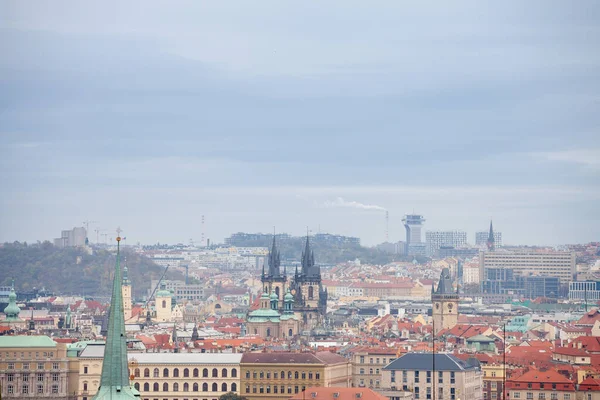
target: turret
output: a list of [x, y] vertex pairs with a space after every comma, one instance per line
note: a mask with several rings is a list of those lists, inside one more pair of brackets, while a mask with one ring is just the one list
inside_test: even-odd
[[20, 309], [17, 305], [16, 302], [17, 297], [14, 286], [14, 278], [11, 284], [11, 290], [8, 297], [10, 302], [4, 310], [6, 317], [4, 321], [9, 322], [15, 322], [20, 321], [19, 317]]

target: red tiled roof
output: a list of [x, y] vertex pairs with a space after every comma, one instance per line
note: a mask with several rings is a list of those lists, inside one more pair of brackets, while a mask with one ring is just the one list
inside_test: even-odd
[[349, 400], [355, 400], [359, 398], [362, 400], [386, 400], [389, 398], [368, 388], [355, 388], [333, 387], [309, 387], [303, 392], [297, 394], [290, 398], [290, 400], [294, 400], [315, 399], [319, 400], [324, 399]]

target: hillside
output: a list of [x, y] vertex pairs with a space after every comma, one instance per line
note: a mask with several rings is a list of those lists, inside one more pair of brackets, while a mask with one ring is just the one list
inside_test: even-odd
[[[17, 291], [30, 291], [34, 289], [44, 287], [49, 293], [74, 294], [90, 296], [109, 295], [110, 291], [115, 262], [115, 253], [96, 248], [91, 256], [84, 249], [76, 248], [58, 248], [47, 242], [30, 245], [16, 242], [0, 245], [0, 285], [8, 285], [14, 276]], [[127, 250], [123, 250], [122, 256], [126, 261], [129, 271], [129, 275], [136, 297], [145, 295], [152, 279], [158, 279], [163, 272], [163, 268], [155, 264], [149, 259]], [[169, 272], [166, 277], [180, 279], [184, 278], [179, 272]]]
[[[406, 257], [399, 255], [390, 254], [375, 248], [370, 248], [351, 243], [339, 243], [323, 242], [312, 240], [311, 247], [315, 254], [316, 263], [333, 264], [360, 259], [362, 263], [371, 264], [385, 264], [394, 261], [411, 261], [413, 257]], [[278, 241], [277, 244], [283, 259], [287, 259], [300, 260], [302, 252], [305, 246], [305, 237], [291, 237], [287, 239]], [[236, 242], [235, 245], [243, 247], [271, 247], [272, 239], [267, 239], [261, 240], [248, 240]]]

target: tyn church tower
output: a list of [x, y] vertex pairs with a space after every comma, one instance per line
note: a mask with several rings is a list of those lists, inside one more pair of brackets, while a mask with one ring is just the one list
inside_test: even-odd
[[302, 254], [301, 265], [301, 271], [296, 270], [293, 280], [292, 287], [292, 292], [295, 297], [294, 310], [302, 314], [305, 329], [312, 329], [321, 324], [326, 313], [328, 293], [322, 286], [320, 267], [315, 264], [314, 252], [310, 249], [310, 241], [307, 234], [305, 248]]
[[286, 291], [286, 282], [287, 278], [285, 268], [283, 274], [281, 273], [280, 264], [280, 253], [276, 245], [276, 239], [274, 234], [273, 239], [273, 243], [268, 255], [268, 272], [265, 272], [264, 264], [261, 279], [264, 293], [274, 293], [277, 295], [278, 303], [283, 309], [284, 298]]

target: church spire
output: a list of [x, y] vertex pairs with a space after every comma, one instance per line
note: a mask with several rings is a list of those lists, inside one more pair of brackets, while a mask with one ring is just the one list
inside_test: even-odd
[[[104, 400], [133, 399], [139, 398], [139, 393], [133, 390], [129, 382], [127, 351], [125, 331], [124, 313], [121, 283], [122, 279], [121, 275], [120, 258], [120, 235], [117, 238], [117, 253], [111, 300], [111, 305], [109, 314], [107, 335], [104, 354], [104, 361], [102, 367], [100, 386], [97, 393], [92, 400]], [[117, 233], [120, 234], [120, 228]]]
[[302, 254], [301, 264], [302, 268], [301, 273], [305, 276], [309, 276], [311, 271], [310, 270], [314, 263], [314, 254], [311, 252], [309, 236], [308, 231], [305, 244], [305, 248]]
[[487, 247], [489, 251], [494, 251], [495, 249], [495, 238], [493, 228], [492, 220], [490, 220], [490, 225], [488, 238], [487, 243]]
[[273, 238], [272, 246], [268, 256], [269, 268], [268, 275], [269, 277], [278, 278], [281, 276], [280, 267], [280, 254], [277, 248], [276, 241], [276, 236], [274, 233]]

